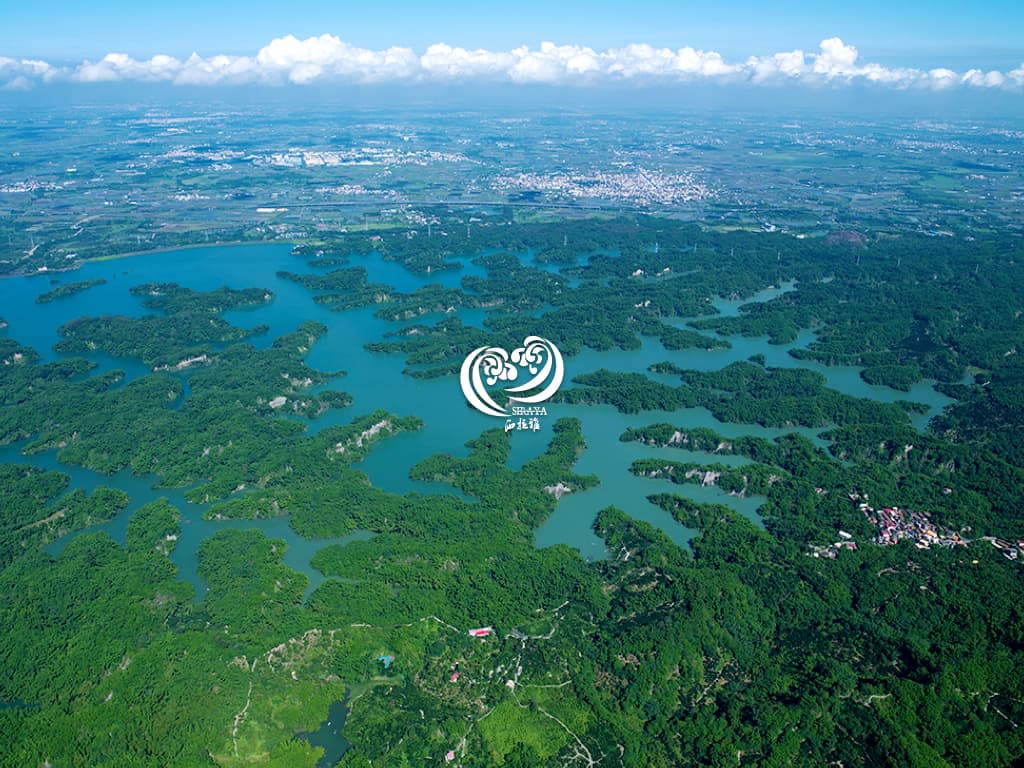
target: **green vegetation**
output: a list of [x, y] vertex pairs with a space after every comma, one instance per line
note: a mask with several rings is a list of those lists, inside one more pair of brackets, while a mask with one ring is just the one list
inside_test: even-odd
[[312, 291], [324, 292], [317, 295], [314, 300], [318, 303], [327, 305], [339, 311], [365, 305], [380, 303], [388, 298], [389, 287], [385, 285], [366, 283], [366, 270], [362, 267], [342, 267], [323, 274], [297, 274], [289, 272], [279, 272], [278, 277], [295, 282]]
[[776, 467], [758, 464], [752, 464], [738, 468], [715, 463], [709, 464], [701, 464], [689, 462], [667, 462], [652, 459], [635, 461], [630, 470], [637, 475], [652, 478], [668, 478], [679, 484], [687, 483], [717, 487], [730, 494], [740, 496], [755, 495], [766, 496], [773, 484], [785, 479]]
[[669, 363], [656, 365], [656, 372], [679, 374], [684, 383], [677, 387], [665, 385], [638, 373], [621, 373], [603, 370], [577, 376], [573, 380], [584, 387], [561, 390], [559, 396], [562, 401], [587, 404], [602, 403], [611, 404], [624, 413], [635, 413], [645, 410], [672, 410], [685, 407], [704, 406], [720, 421], [754, 424], [770, 427], [821, 427], [831, 424], [857, 424], [866, 423], [899, 425], [909, 423], [908, 412], [925, 412], [927, 408], [908, 402], [888, 404], [852, 397], [827, 388], [824, 377], [814, 372], [795, 368], [767, 368], [751, 362], [735, 362], [720, 370], [706, 372], [680, 369]]
[[[434, 326], [414, 325], [390, 334], [393, 338], [400, 336], [401, 340], [369, 342], [364, 346], [370, 351], [387, 353], [398, 352], [406, 354], [409, 367], [405, 372], [416, 378], [430, 378], [457, 373], [466, 354], [474, 348], [487, 344], [501, 344], [516, 343], [509, 337], [498, 337], [474, 327], [464, 325], [457, 317], [443, 319]], [[415, 368], [410, 366], [425, 366]]]
[[[96, 286], [106, 284], [106, 279], [93, 279], [93, 280], [73, 282], [60, 285], [40, 295], [36, 299], [36, 303], [42, 304], [47, 303], [63, 298], [70, 297]], [[2, 321], [0, 321], [0, 328], [3, 327]]]
[[[794, 341], [801, 329], [813, 329], [816, 337], [807, 349], [793, 349], [792, 356], [831, 364], [862, 365], [866, 381], [905, 390], [924, 376], [955, 383], [971, 365], [987, 371], [1004, 363], [999, 358], [1021, 340], [1016, 316], [994, 297], [1004, 295], [1009, 306], [1017, 306], [1011, 288], [1021, 265], [1011, 257], [1016, 245], [980, 231], [970, 240], [916, 236], [860, 238], [866, 249], [853, 252], [843, 238], [796, 240], [780, 233], [712, 232], [671, 220], [641, 219], [477, 228], [469, 241], [456, 229], [444, 237], [451, 252], [487, 253], [476, 260], [488, 269], [488, 278], [464, 277], [461, 291], [435, 288], [393, 297], [378, 289], [374, 298], [385, 317], [408, 318], [450, 307], [484, 307], [493, 311], [486, 326], [500, 337], [534, 333], [548, 337], [569, 355], [583, 347], [636, 349], [641, 335], [658, 337], [667, 349], [720, 347], [727, 342], [698, 332], [707, 328], [728, 335], [768, 336], [774, 344]], [[558, 275], [522, 264], [509, 254], [561, 250], [569, 230], [579, 252], [593, 251], [585, 264], [563, 268]], [[404, 263], [435, 252], [437, 241], [384, 232], [371, 245]], [[795, 280], [794, 289], [767, 302], [742, 305], [737, 317], [714, 317], [713, 297], [744, 298], [766, 285]], [[366, 236], [349, 234], [332, 245], [343, 253], [368, 251]], [[402, 350], [412, 354], [433, 344], [429, 332], [403, 342]], [[473, 340], [455, 338], [452, 358], [465, 356]], [[662, 322], [671, 317], [689, 317], [692, 329], [680, 329]], [[521, 309], [551, 307], [542, 317], [518, 316]], [[340, 293], [341, 307], [362, 293]], [[580, 282], [572, 289], [564, 278]], [[929, 280], [918, 279], [925, 269]], [[302, 278], [314, 282], [325, 276]]]
[[690, 391], [681, 387], [674, 388], [654, 381], [640, 373], [619, 373], [602, 369], [596, 372], [575, 377], [572, 382], [583, 385], [587, 388], [563, 389], [558, 396], [561, 402], [592, 404], [602, 403], [611, 404], [624, 413], [635, 413], [645, 410], [670, 410], [697, 405], [696, 397], [691, 397]]
[[175, 545], [179, 530], [180, 513], [164, 499], [146, 505], [135, 512], [129, 522], [126, 534], [126, 547], [130, 550], [144, 551], [153, 550], [167, 556]]
[[118, 357], [138, 357], [155, 369], [170, 369], [179, 370], [206, 359], [212, 353], [213, 345], [236, 341], [264, 332], [265, 328], [244, 331], [230, 325], [218, 315], [225, 310], [255, 305], [271, 300], [272, 294], [258, 289], [235, 291], [225, 288], [210, 292], [202, 293], [172, 285], [147, 284], [133, 289], [133, 293], [144, 297], [144, 306], [165, 311], [165, 316], [82, 318], [66, 324], [58, 330], [63, 338], [55, 347], [60, 352], [75, 354], [100, 349]]
[[77, 489], [57, 498], [67, 486], [68, 477], [62, 473], [46, 472], [30, 467], [3, 463], [0, 470], [0, 563], [7, 564], [19, 556], [70, 532], [110, 519], [128, 504], [129, 497], [121, 490], [99, 487], [88, 497], [82, 490]]
[[[181, 533], [181, 510], [161, 499], [134, 512], [122, 547], [102, 533], [81, 534], [53, 559], [39, 545], [118, 513], [130, 500], [116, 489], [69, 490], [69, 476], [21, 465], [0, 465], [0, 666], [0, 701], [24, 704], [0, 709], [0, 765], [313, 766], [321, 755], [299, 736], [317, 728], [332, 701], [349, 701], [342, 766], [437, 764], [452, 750], [464, 766], [677, 765], [1011, 766], [1024, 757], [1024, 622], [1021, 566], [982, 538], [1024, 539], [1024, 446], [1019, 324], [1018, 240], [867, 239], [858, 263], [843, 244], [741, 232], [717, 234], [665, 219], [498, 226], [439, 237], [324, 235], [337, 259], [372, 248], [417, 272], [453, 268], [453, 255], [469, 251], [488, 272], [452, 288], [429, 286], [404, 294], [367, 283], [366, 271], [331, 262], [323, 275], [283, 274], [335, 309], [370, 305], [401, 326], [371, 350], [404, 354], [412, 376], [449, 375], [466, 351], [483, 343], [514, 344], [533, 331], [554, 340], [568, 357], [582, 350], [636, 349], [657, 339], [669, 351], [727, 345], [707, 330], [790, 339], [811, 328], [816, 340], [796, 357], [864, 366], [864, 379], [908, 389], [922, 376], [938, 377], [957, 402], [923, 433], [910, 424], [917, 404], [866, 401], [835, 392], [817, 373], [750, 360], [707, 371], [662, 362], [653, 369], [679, 378], [668, 386], [639, 371], [585, 371], [560, 393], [564, 403], [609, 403], [627, 413], [701, 406], [725, 423], [822, 429], [820, 445], [796, 433], [768, 439], [665, 423], [630, 428], [621, 439], [664, 448], [630, 468], [661, 490], [647, 499], [695, 533], [688, 549], [620, 509], [601, 510], [593, 524], [610, 557], [591, 564], [566, 545], [537, 550], [533, 536], [556, 507], [556, 495], [619, 480], [576, 474], [585, 431], [577, 419], [558, 419], [547, 447], [517, 470], [508, 466], [512, 437], [499, 427], [470, 439], [467, 455], [438, 453], [412, 467], [413, 479], [446, 483], [462, 493], [400, 496], [372, 486], [357, 466], [378, 441], [420, 426], [418, 417], [363, 411], [312, 435], [305, 423], [329, 408], [360, 407], [306, 361], [328, 328], [309, 321], [259, 349], [221, 313], [273, 300], [265, 289], [194, 291], [164, 283], [134, 289], [154, 315], [79, 319], [63, 327], [59, 350], [137, 357], [158, 370], [130, 381], [73, 357], [48, 363], [12, 339], [0, 339], [0, 444], [24, 441], [25, 458], [52, 449], [63, 463], [110, 473], [126, 468], [210, 505], [205, 514], [225, 520], [285, 516], [307, 538], [369, 531], [369, 538], [320, 549], [312, 564], [326, 579], [304, 600], [309, 579], [284, 564], [285, 541], [227, 526], [198, 547], [199, 573], [208, 588], [198, 601], [170, 558]], [[935, 525], [964, 533], [968, 549], [875, 544], [877, 529], [856, 503], [928, 512]], [[697, 483], [762, 498], [761, 527], [725, 506], [688, 499]], [[795, 289], [729, 317], [715, 316], [716, 297], [744, 297], [786, 278]], [[486, 330], [425, 315], [448, 303], [487, 310]], [[536, 263], [568, 264], [556, 275], [510, 255], [533, 253]], [[584, 261], [568, 258], [567, 231]]]
[[[643, 731], [622, 732], [655, 762], [735, 764], [737, 750], [750, 756], [751, 764], [819, 763], [826, 754], [847, 764], [868, 765], [877, 763], [983, 765], [994, 760], [1003, 764], [1020, 751], [1020, 742], [1004, 719], [1020, 674], [1006, 665], [1013, 653], [1004, 643], [1021, 628], [1008, 602], [995, 609], [963, 603], [964, 594], [1003, 588], [1018, 589], [1019, 572], [987, 553], [973, 566], [955, 554], [871, 547], [828, 562], [786, 552], [787, 546], [726, 509], [677, 500], [680, 519], [702, 530], [693, 543], [693, 557], [679, 557], [665, 537], [613, 510], [602, 513], [596, 526], [616, 549], [633, 553], [625, 563], [620, 555], [605, 568], [615, 585], [613, 614], [632, 618], [601, 627], [602, 643], [590, 654], [607, 676], [601, 688], [620, 702], [622, 723], [644, 722]], [[942, 623], [955, 604], [969, 628]], [[1000, 703], [986, 707], [977, 689]], [[985, 754], [967, 751], [963, 742], [979, 745]], [[653, 630], [654, 617], [670, 622]], [[667, 611], [673, 601], [685, 608]]]

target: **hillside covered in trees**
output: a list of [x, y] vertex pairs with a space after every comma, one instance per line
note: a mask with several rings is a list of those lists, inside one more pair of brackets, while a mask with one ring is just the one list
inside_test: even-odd
[[[331, 233], [296, 249], [293, 268], [277, 275], [313, 306], [372, 313], [392, 330], [364, 343], [376, 355], [402, 355], [410, 380], [452, 379], [466, 353], [485, 343], [512, 347], [531, 333], [551, 339], [570, 360], [588, 351], [636, 350], [655, 339], [666, 352], [728, 349], [740, 339], [766, 336], [776, 346], [812, 332], [809, 344], [791, 348], [792, 367], [748, 358], [708, 371], [666, 360], [643, 369], [582, 371], [552, 401], [550, 441], [520, 466], [511, 462], [512, 436], [499, 423], [412, 466], [411, 477], [449, 492], [398, 494], [373, 485], [359, 463], [382, 443], [422, 429], [426, 405], [409, 401], [370, 411], [310, 361], [333, 331], [313, 320], [268, 338], [268, 326], [241, 327], [235, 313], [272, 305], [276, 293], [263, 285], [204, 290], [138, 280], [130, 290], [145, 313], [81, 317], [61, 326], [54, 359], [0, 331], [0, 444], [21, 451], [0, 473], [0, 765], [315, 766], [323, 753], [309, 741], [335, 702], [346, 702], [344, 768], [411, 765], [516, 766], [1012, 766], [1024, 759], [1024, 411], [1024, 241], [990, 234], [970, 240], [912, 235], [838, 242], [773, 233], [719, 232], [655, 216], [513, 225], [497, 215], [469, 231], [428, 238], [403, 232]], [[665, 450], [628, 468], [659, 488], [646, 500], [695, 533], [686, 547], [636, 517], [637, 509], [593, 509], [592, 529], [606, 545], [607, 558], [590, 562], [565, 544], [538, 549], [533, 537], [566, 493], [623, 481], [579, 472], [589, 405], [657, 416], [619, 439]], [[118, 472], [147, 478], [181, 497], [151, 501], [132, 512], [123, 544], [102, 531], [81, 532], [55, 556], [45, 546], [122, 513], [130, 504]], [[287, 543], [245, 523], [278, 518], [304, 539], [367, 535], [320, 548], [311, 561], [320, 583], [285, 563]], [[226, 524], [196, 548], [200, 594], [170, 557], [183, 538], [185, 503]], [[404, 289], [375, 282], [353, 260], [370, 253], [420, 275], [479, 268], [455, 282]], [[810, 364], [857, 366], [864, 381], [900, 391], [885, 403], [838, 392]], [[954, 401], [921, 431], [914, 422], [927, 408], [902, 395], [927, 378]], [[725, 504], [693, 500], [687, 491], [712, 485], [726, 495], [763, 498], [756, 522]], [[96, 352], [145, 364], [144, 375], [92, 371]], [[685, 423], [694, 407], [739, 430], [738, 437]], [[715, 302], [750, 297], [770, 285], [788, 289], [722, 314]], [[105, 474], [108, 484], [86, 493], [73, 482], [80, 467]], [[584, 408], [582, 419], [556, 415], [561, 406]], [[815, 432], [757, 436], [765, 427]], [[43, 468], [40, 456], [55, 456], [63, 468]], [[479, 324], [460, 319], [463, 309], [481, 313]]]

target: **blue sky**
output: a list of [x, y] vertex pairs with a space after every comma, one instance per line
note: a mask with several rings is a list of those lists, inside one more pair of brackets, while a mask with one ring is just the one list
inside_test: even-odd
[[139, 58], [164, 53], [183, 58], [196, 50], [201, 54], [252, 54], [274, 38], [289, 34], [302, 38], [329, 33], [357, 46], [375, 49], [398, 45], [420, 50], [433, 43], [443, 42], [467, 48], [510, 49], [522, 45], [536, 46], [543, 40], [603, 49], [639, 42], [674, 48], [687, 45], [735, 57], [814, 48], [820, 40], [835, 36], [855, 45], [863, 56], [886, 63], [923, 67], [944, 66], [1013, 68], [1024, 59], [1024, 2], [941, 0], [862, 0], [840, 4], [819, 0], [690, 2], [686, 0], [588, 0], [521, 0], [504, 4], [461, 0], [442, 2], [391, 0], [372, 2], [293, 0], [269, 3], [234, 0], [178, 0], [156, 4], [131, 0], [40, 0], [17, 3], [5, 0], [0, 22], [0, 56], [64, 61], [97, 58], [115, 50]]
[[156, 5], [135, 0], [35, 0], [0, 11], [0, 90], [23, 91], [55, 83], [81, 84], [123, 82], [193, 86], [422, 83], [445, 84], [482, 83], [539, 84], [588, 88], [611, 84], [711, 85], [840, 87], [862, 84], [874, 89], [1024, 93], [1024, 0], [995, 0], [972, 4], [956, 0], [865, 0], [838, 6], [827, 1], [683, 0], [522, 0], [504, 5], [473, 0], [442, 2], [399, 0], [354, 3], [347, 0], [291, 0], [271, 3], [234, 0], [176, 0]]

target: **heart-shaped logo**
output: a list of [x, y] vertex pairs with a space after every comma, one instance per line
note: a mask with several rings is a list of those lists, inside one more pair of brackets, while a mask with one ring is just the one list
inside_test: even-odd
[[550, 398], [558, 389], [564, 379], [564, 362], [559, 350], [549, 340], [536, 336], [530, 336], [524, 339], [523, 345], [510, 353], [503, 348], [487, 346], [479, 347], [468, 355], [461, 368], [460, 383], [464, 394], [470, 404], [479, 411], [491, 416], [506, 417], [510, 414], [495, 402], [491, 394], [491, 389], [500, 382], [516, 383], [524, 369], [528, 374], [526, 382], [515, 386], [501, 387], [499, 391], [509, 394], [508, 403], [540, 403]]

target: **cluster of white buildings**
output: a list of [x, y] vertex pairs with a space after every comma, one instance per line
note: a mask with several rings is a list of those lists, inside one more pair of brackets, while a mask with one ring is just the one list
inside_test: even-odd
[[293, 150], [253, 156], [252, 161], [256, 166], [275, 167], [318, 167], [396, 165], [415, 165], [424, 166], [440, 163], [463, 163], [470, 162], [467, 157], [459, 153], [442, 152], [430, 150], [405, 151], [386, 147], [362, 147], [353, 149], [335, 150]]
[[669, 205], [702, 201], [714, 196], [713, 191], [705, 184], [698, 181], [689, 173], [675, 174], [638, 169], [630, 171], [575, 173], [523, 173], [497, 177], [491, 185], [497, 191], [503, 193], [522, 191], [542, 192], [564, 198], [579, 199], [623, 200], [642, 205]]
[[346, 184], [323, 186], [316, 189], [316, 192], [323, 195], [332, 195], [348, 197], [353, 196], [365, 196], [370, 195], [380, 197], [394, 198], [398, 197], [398, 193], [393, 190], [387, 189], [369, 189], [360, 184]]

